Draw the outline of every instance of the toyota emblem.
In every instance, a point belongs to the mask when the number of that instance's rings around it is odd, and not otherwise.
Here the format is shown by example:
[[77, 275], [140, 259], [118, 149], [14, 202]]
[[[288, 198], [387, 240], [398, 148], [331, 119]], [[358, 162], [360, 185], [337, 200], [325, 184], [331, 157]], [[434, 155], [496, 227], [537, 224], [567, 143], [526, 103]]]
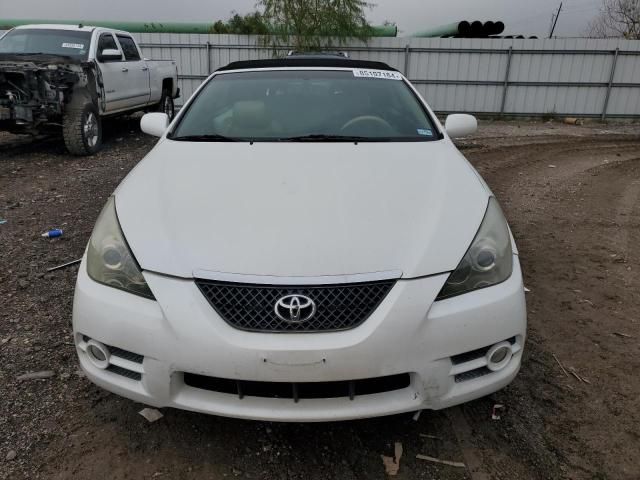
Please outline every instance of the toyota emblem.
[[316, 312], [316, 306], [314, 301], [306, 295], [293, 294], [282, 297], [276, 302], [274, 310], [277, 317], [281, 320], [288, 323], [302, 323], [312, 319]]

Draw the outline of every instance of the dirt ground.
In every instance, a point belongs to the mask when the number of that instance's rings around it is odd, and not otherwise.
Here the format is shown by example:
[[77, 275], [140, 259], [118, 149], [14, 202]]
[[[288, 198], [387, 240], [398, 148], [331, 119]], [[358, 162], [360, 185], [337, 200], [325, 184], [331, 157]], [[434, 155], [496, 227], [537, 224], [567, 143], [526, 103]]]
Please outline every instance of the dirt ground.
[[[139, 133], [135, 120], [125, 120], [109, 126], [104, 151], [91, 158], [71, 158], [56, 139], [34, 141], [0, 134], [0, 219], [7, 220], [0, 229], [0, 479], [218, 479], [225, 478], [280, 479], [370, 479], [386, 477], [380, 455], [393, 455], [394, 442], [401, 442], [404, 450], [397, 479], [640, 479], [640, 248], [640, 125], [568, 125], [553, 123], [481, 122], [479, 133], [459, 145], [500, 199], [518, 243], [527, 288], [529, 331], [521, 373], [509, 387], [491, 396], [446, 411], [424, 411], [416, 422], [408, 415], [330, 424], [283, 424], [243, 421], [165, 409], [163, 419], [151, 424], [137, 413], [143, 406], [98, 389], [79, 374], [70, 329], [73, 290], [77, 266], [47, 274], [45, 268], [81, 257], [99, 210], [112, 190], [153, 145], [154, 140]], [[466, 469], [436, 464], [415, 458], [418, 453], [466, 464]], [[54, 371], [52, 378], [18, 381], [19, 374], [44, 370]], [[48, 240], [39, 235], [54, 226], [65, 229], [63, 238]], [[490, 419], [493, 405], [504, 404], [500, 420]]]

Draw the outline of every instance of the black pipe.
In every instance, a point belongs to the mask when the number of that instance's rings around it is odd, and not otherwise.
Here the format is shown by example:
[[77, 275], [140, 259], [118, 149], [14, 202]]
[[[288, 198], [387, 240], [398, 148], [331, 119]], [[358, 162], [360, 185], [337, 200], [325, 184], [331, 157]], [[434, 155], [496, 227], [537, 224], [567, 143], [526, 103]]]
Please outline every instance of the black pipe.
[[471, 24], [471, 35], [476, 36], [482, 35], [484, 33], [483, 28], [483, 23], [479, 21], [473, 21]]
[[458, 34], [461, 35], [468, 35], [471, 33], [472, 29], [471, 24], [467, 21], [462, 21], [458, 23]]
[[495, 23], [492, 21], [486, 21], [483, 26], [484, 34], [487, 35], [493, 35], [495, 30]]

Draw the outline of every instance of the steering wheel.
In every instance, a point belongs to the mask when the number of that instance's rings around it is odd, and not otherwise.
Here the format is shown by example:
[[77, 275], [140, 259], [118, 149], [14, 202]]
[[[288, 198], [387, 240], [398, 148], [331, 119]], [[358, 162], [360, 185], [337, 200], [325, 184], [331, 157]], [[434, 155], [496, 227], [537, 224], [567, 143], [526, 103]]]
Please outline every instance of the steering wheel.
[[340, 130], [343, 131], [351, 129], [355, 126], [364, 127], [368, 124], [374, 128], [382, 128], [388, 131], [392, 131], [393, 128], [387, 121], [380, 117], [371, 115], [362, 115], [354, 118], [348, 121], [342, 126]]

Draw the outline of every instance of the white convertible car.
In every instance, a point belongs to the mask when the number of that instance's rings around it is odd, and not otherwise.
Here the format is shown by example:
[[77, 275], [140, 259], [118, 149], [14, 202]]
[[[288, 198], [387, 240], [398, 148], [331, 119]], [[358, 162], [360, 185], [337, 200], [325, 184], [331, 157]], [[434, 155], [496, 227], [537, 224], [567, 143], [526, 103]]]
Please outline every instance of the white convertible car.
[[73, 326], [80, 363], [89, 379], [101, 387], [145, 404], [241, 418], [283, 421], [332, 421], [448, 407], [494, 392], [510, 383], [519, 371], [526, 331], [526, 313], [522, 277], [516, 248], [500, 206], [485, 183], [450, 140], [475, 131], [477, 121], [469, 115], [450, 115], [443, 127], [406, 77], [385, 64], [325, 55], [233, 63], [215, 72], [197, 91], [171, 124], [163, 112], [145, 115], [141, 129], [162, 138], [116, 190], [100, 214], [80, 268], [74, 301]]

